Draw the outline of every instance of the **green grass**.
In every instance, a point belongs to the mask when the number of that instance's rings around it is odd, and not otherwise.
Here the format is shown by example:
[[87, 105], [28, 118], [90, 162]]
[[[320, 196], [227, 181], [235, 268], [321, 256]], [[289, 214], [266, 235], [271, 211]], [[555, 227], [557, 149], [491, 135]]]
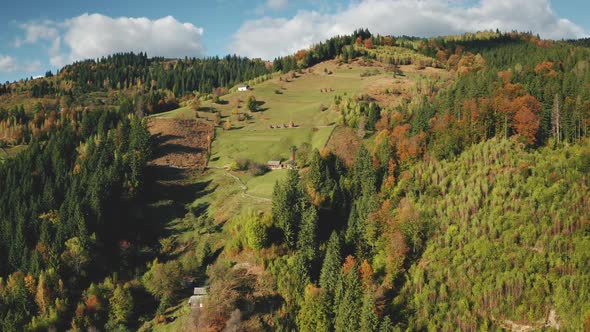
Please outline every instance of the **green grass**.
[[287, 170], [275, 170], [267, 173], [261, 176], [251, 178], [250, 180], [246, 182], [246, 186], [248, 187], [247, 194], [270, 199], [272, 195], [275, 183], [279, 180], [281, 180], [286, 177]]
[[215, 167], [220, 167], [240, 158], [246, 158], [261, 163], [265, 163], [270, 160], [283, 160], [289, 158], [291, 146], [299, 146], [304, 143], [309, 143], [315, 148], [321, 149], [333, 130], [334, 126], [314, 129], [312, 128], [301, 128], [266, 130], [234, 130], [223, 132], [219, 130], [216, 138], [212, 146], [212, 153], [209, 165]]
[[[192, 205], [206, 204], [216, 220], [227, 220], [232, 216], [241, 212], [244, 207], [254, 204], [256, 208], [265, 209], [269, 206], [268, 202], [251, 200], [247, 195], [270, 198], [275, 182], [284, 176], [285, 171], [274, 171], [259, 177], [254, 177], [248, 174], [235, 174], [248, 187], [245, 193], [238, 182], [226, 174], [224, 170], [218, 169], [238, 159], [248, 159], [265, 164], [270, 160], [287, 160], [290, 155], [290, 147], [308, 143], [314, 148], [323, 149], [333, 131], [340, 115], [332, 110], [321, 111], [320, 105], [329, 107], [337, 95], [357, 95], [371, 90], [392, 86], [394, 82], [392, 75], [381, 68], [360, 66], [356, 64], [339, 64], [329, 61], [317, 65], [294, 78], [289, 75], [276, 75], [271, 79], [255, 85], [247, 92], [232, 92], [222, 97], [222, 103], [214, 104], [210, 101], [202, 102], [198, 117], [212, 119], [212, 113], [208, 111], [213, 108], [221, 112], [221, 122], [231, 121], [233, 129], [224, 131], [221, 127], [216, 128], [209, 164], [210, 169], [201, 176], [202, 181], [211, 181], [208, 188], [212, 191], [197, 199]], [[151, 117], [194, 119], [194, 112], [190, 107], [186, 106], [171, 111], [154, 115]], [[245, 101], [252, 94], [260, 103], [258, 112], [248, 112]], [[377, 68], [379, 73], [373, 76], [361, 77], [362, 72]], [[287, 125], [292, 121], [297, 128], [270, 129], [270, 126]], [[248, 114], [250, 118], [244, 121], [237, 121], [236, 112]], [[414, 81], [419, 73], [408, 72], [405, 78], [409, 81]], [[380, 51], [398, 52], [397, 48]]]
[[[213, 108], [220, 110], [222, 117], [221, 121], [231, 121], [233, 129], [228, 131], [218, 128], [213, 142], [209, 167], [220, 168], [238, 159], [244, 158], [265, 164], [270, 160], [287, 160], [290, 155], [290, 147], [308, 143], [314, 148], [323, 149], [335, 127], [339, 114], [330, 110], [320, 111], [320, 105], [329, 107], [336, 95], [353, 95], [362, 93], [370, 84], [387, 79], [391, 76], [385, 73], [369, 77], [360, 77], [367, 68], [344, 64], [339, 66], [332, 62], [327, 62], [314, 67], [312, 71], [299, 74], [295, 79], [288, 75], [277, 75], [271, 79], [256, 85], [248, 92], [234, 92], [222, 97], [223, 104], [213, 104], [209, 101], [203, 102], [199, 114], [200, 118], [212, 118], [212, 113], [205, 111]], [[204, 204], [208, 206], [218, 221], [239, 213], [244, 207], [260, 209], [267, 209], [270, 204], [248, 198], [235, 180], [229, 177], [221, 170], [210, 169], [202, 177], [204, 181], [211, 181], [212, 192], [196, 200], [193, 206]], [[273, 171], [259, 177], [253, 177], [247, 174], [236, 174], [247, 187], [246, 194], [270, 199], [275, 182], [284, 176], [285, 171]], [[194, 118], [194, 111], [189, 107], [182, 107], [175, 110], [154, 115], [159, 118]], [[245, 101], [251, 94], [260, 102], [259, 111], [251, 113], [247, 111]], [[249, 114], [251, 118], [245, 121], [239, 121], [232, 114], [234, 110]], [[270, 129], [270, 126], [287, 125], [292, 121], [297, 128]], [[324, 68], [333, 73], [329, 75], [324, 72]]]
[[[354, 95], [363, 93], [370, 87], [383, 84], [393, 84], [392, 76], [381, 69], [378, 75], [366, 77], [360, 75], [369, 68], [351, 64], [338, 65], [334, 62], [325, 62], [318, 65], [295, 78], [290, 75], [276, 75], [271, 79], [253, 86], [250, 92], [233, 92], [222, 97], [222, 104], [214, 104], [209, 101], [202, 102], [199, 118], [212, 118], [212, 113], [208, 112], [212, 107], [221, 112], [221, 121], [231, 121], [233, 129], [227, 131], [217, 127], [209, 162], [210, 169], [199, 176], [199, 180], [209, 183], [203, 194], [190, 205], [194, 208], [204, 208], [217, 222], [224, 222], [248, 209], [267, 210], [271, 207], [267, 200], [258, 200], [254, 197], [271, 198], [274, 183], [285, 176], [286, 171], [273, 171], [257, 178], [245, 173], [240, 174], [234, 173], [248, 189], [244, 190], [236, 179], [228, 176], [225, 170], [219, 169], [237, 159], [245, 158], [265, 164], [270, 160], [287, 160], [290, 155], [290, 147], [308, 143], [314, 148], [323, 149], [333, 131], [340, 115], [332, 110], [320, 111], [320, 105], [330, 106], [337, 95]], [[194, 119], [194, 111], [189, 107], [182, 107], [175, 110], [151, 116], [161, 118], [177, 118]], [[260, 102], [259, 111], [249, 113], [245, 101], [251, 94]], [[249, 115], [250, 119], [239, 122], [233, 114], [235, 110]], [[292, 121], [297, 128], [270, 129], [270, 126], [287, 125]]]
[[[243, 195], [244, 191], [238, 181], [227, 175], [226, 171], [221, 169], [209, 169], [199, 177], [199, 182], [210, 182], [204, 192], [205, 194], [197, 198], [190, 206], [197, 209], [207, 209], [207, 213], [218, 222], [223, 222], [249, 209], [260, 210], [267, 210], [271, 207], [268, 202], [256, 200], [247, 196]], [[247, 174], [239, 175], [238, 176], [242, 182], [248, 186], [253, 177]], [[271, 188], [267, 195], [259, 195], [263, 197], [269, 197], [273, 194]], [[270, 183], [274, 183], [273, 178], [265, 178]], [[248, 192], [248, 194], [255, 195], [255, 193]]]

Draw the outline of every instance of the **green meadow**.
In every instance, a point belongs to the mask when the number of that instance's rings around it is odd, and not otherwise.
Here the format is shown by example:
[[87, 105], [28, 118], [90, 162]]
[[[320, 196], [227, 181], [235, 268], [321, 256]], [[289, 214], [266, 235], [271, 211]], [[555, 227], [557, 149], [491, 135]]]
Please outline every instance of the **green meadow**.
[[[368, 77], [360, 77], [367, 68], [348, 64], [338, 65], [333, 62], [324, 62], [302, 73], [277, 75], [268, 80], [250, 87], [250, 92], [232, 92], [222, 97], [220, 104], [215, 104], [210, 101], [203, 101], [197, 115], [204, 121], [211, 121], [213, 117], [212, 108], [221, 112], [221, 122], [230, 121], [233, 129], [225, 130], [220, 126], [216, 130], [209, 162], [210, 169], [206, 174], [216, 183], [220, 181], [233, 188], [228, 190], [263, 198], [271, 198], [273, 185], [285, 175], [287, 171], [272, 171], [262, 176], [256, 177], [246, 174], [236, 174], [248, 189], [241, 191], [238, 184], [233, 184], [220, 173], [224, 172], [215, 168], [222, 168], [239, 159], [248, 159], [260, 163], [266, 163], [270, 160], [287, 160], [290, 155], [290, 148], [305, 143], [311, 144], [312, 148], [320, 149], [324, 147], [336, 126], [340, 114], [328, 109], [337, 95], [353, 95], [362, 93], [367, 88], [377, 83], [393, 81], [391, 75], [378, 68], [379, 74]], [[160, 118], [182, 118], [191, 119], [195, 117], [194, 111], [188, 105], [172, 111], [153, 115]], [[247, 111], [246, 99], [251, 95], [260, 103], [256, 112]], [[250, 118], [239, 122], [235, 113], [247, 114]], [[291, 123], [295, 124], [293, 128], [285, 128]], [[261, 201], [261, 205], [269, 204]]]

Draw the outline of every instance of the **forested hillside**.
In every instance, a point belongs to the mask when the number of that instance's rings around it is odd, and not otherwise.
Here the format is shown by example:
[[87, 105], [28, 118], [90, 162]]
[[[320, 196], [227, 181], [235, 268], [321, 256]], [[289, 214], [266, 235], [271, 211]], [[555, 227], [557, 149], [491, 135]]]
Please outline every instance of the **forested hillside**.
[[[588, 200], [590, 148], [587, 144], [556, 150], [544, 148], [538, 151], [527, 151], [513, 142], [493, 139], [469, 149], [453, 162], [424, 161], [418, 164], [403, 175], [387, 197], [399, 207], [393, 212], [395, 223], [424, 223], [424, 238], [417, 244], [423, 252], [419, 261], [414, 262], [408, 269], [408, 279], [398, 299], [404, 305], [409, 325], [414, 329], [451, 329], [455, 327], [466, 330], [509, 326], [508, 321], [538, 328], [546, 326], [568, 330], [581, 329], [587, 316], [587, 306], [590, 299], [590, 273], [587, 262], [590, 258], [590, 239], [588, 235], [588, 219], [590, 208]], [[558, 321], [548, 321], [552, 312], [557, 313]]]
[[[35, 80], [25, 85], [25, 89], [30, 90], [31, 97], [42, 97], [48, 95], [64, 95], [112, 89], [120, 90], [135, 86], [143, 86], [150, 88], [171, 90], [178, 97], [194, 91], [209, 92], [218, 87], [227, 87], [270, 73], [264, 61], [258, 60], [252, 60], [235, 56], [227, 56], [223, 58], [187, 59], [182, 60], [158, 58], [148, 58], [146, 54], [122, 53], [98, 59], [82, 61], [64, 67], [55, 76], [50, 71], [46, 75], [45, 79]], [[0, 94], [18, 91], [22, 88], [5, 83], [0, 90]]]
[[[590, 52], [586, 41], [550, 41], [525, 33], [491, 31], [430, 39], [373, 35], [363, 28], [348, 36], [337, 36], [303, 51], [268, 62], [237, 57], [175, 60], [126, 53], [75, 63], [43, 78], [0, 85], [0, 140], [4, 158], [0, 162], [0, 257], [0, 317], [0, 330], [97, 330], [392, 331], [456, 331], [549, 329], [590, 330], [590, 180]], [[186, 305], [194, 287], [206, 286], [210, 295], [200, 307]], [[181, 169], [174, 161], [191, 152], [199, 163], [192, 169]], [[233, 86], [250, 83], [250, 90], [239, 92]]]
[[[5, 258], [0, 263], [0, 273], [8, 278], [0, 281], [0, 328], [5, 331], [28, 329], [42, 330], [52, 326], [63, 329], [82, 290], [96, 277], [107, 275], [123, 263], [114, 255], [118, 241], [126, 239], [138, 222], [122, 208], [131, 204], [140, 194], [144, 179], [143, 168], [150, 155], [149, 135], [142, 121], [122, 106], [117, 112], [87, 112], [63, 111], [59, 114], [53, 113], [35, 123], [43, 115], [38, 113], [30, 122], [34, 130], [43, 132], [30, 139], [27, 150], [0, 165], [0, 184], [2, 188], [0, 199], [0, 254]], [[50, 125], [40, 125], [49, 121]]]

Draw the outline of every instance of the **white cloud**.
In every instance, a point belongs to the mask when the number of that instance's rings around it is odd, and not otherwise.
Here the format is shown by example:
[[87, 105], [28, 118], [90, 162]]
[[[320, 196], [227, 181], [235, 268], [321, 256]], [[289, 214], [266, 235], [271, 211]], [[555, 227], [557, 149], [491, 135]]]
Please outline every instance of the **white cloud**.
[[32, 44], [37, 42], [40, 40], [50, 40], [57, 37], [59, 32], [56, 23], [51, 21], [44, 21], [40, 23], [29, 22], [31, 23], [20, 24], [20, 28], [25, 31], [25, 35], [24, 39], [17, 38], [15, 42], [15, 46], [19, 47], [24, 44]]
[[57, 67], [63, 67], [67, 62], [65, 58], [65, 55], [62, 54], [61, 47], [61, 36], [60, 36], [58, 37], [57, 37], [52, 41], [48, 51], [49, 55], [49, 61], [52, 66]]
[[173, 58], [189, 56], [198, 57], [203, 55], [204, 49], [202, 42], [203, 29], [189, 23], [183, 23], [170, 16], [156, 19], [124, 17], [114, 18], [100, 14], [85, 14], [60, 22], [46, 21], [23, 24], [21, 28], [25, 31], [25, 38], [16, 40], [15, 44], [19, 46], [25, 43], [35, 43], [42, 40], [47, 42], [47, 47], [50, 64], [59, 67], [73, 61], [99, 57], [119, 52], [146, 52], [150, 56], [160, 56]]
[[28, 73], [34, 72], [38, 71], [41, 67], [41, 63], [39, 61], [27, 62], [20, 62], [16, 60], [13, 56], [5, 55], [0, 55], [0, 72], [8, 73], [9, 72], [22, 71]]
[[264, 15], [266, 11], [280, 11], [286, 9], [288, 6], [288, 0], [265, 0], [265, 2], [260, 5], [256, 8], [254, 12], [259, 15]]
[[17, 67], [14, 58], [11, 56], [4, 55], [0, 55], [0, 72], [10, 72], [15, 71]]
[[66, 21], [67, 29], [62, 41], [70, 50], [69, 59], [81, 59], [97, 57], [123, 51], [147, 52], [151, 56], [177, 57], [192, 56], [201, 56], [203, 51], [201, 39], [204, 30], [189, 23], [182, 23], [170, 16], [165, 17], [155, 20], [144, 18], [131, 18], [127, 17], [113, 18], [98, 14], [85, 14]]
[[265, 4], [267, 8], [271, 9], [272, 10], [280, 10], [285, 9], [288, 5], [288, 0], [267, 0]]
[[266, 17], [245, 22], [233, 36], [230, 51], [241, 55], [269, 59], [282, 55], [287, 55], [338, 34], [349, 34], [358, 28], [368, 28], [374, 33], [385, 35], [395, 35], [434, 36], [478, 31], [498, 28], [503, 31], [517, 30], [538, 33], [543, 37], [556, 39], [581, 37], [587, 35], [583, 29], [570, 21], [559, 17], [552, 10], [548, 0], [481, 0], [474, 4], [468, 5], [460, 1], [430, 0], [361, 0], [352, 2], [345, 8], [333, 14], [324, 14], [313, 11], [301, 11], [291, 18], [272, 18]]

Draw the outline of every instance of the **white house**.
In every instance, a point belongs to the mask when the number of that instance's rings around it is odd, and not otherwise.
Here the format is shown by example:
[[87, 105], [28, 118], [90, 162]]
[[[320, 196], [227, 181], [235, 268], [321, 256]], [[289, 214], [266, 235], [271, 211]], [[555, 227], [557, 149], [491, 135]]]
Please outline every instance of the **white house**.
[[238, 87], [238, 91], [241, 92], [247, 91], [249, 90], [249, 86], [247, 85], [242, 85]]
[[193, 293], [194, 294], [190, 297], [188, 302], [189, 306], [197, 308], [202, 308], [205, 300], [208, 296], [207, 288], [205, 287], [195, 287]]

